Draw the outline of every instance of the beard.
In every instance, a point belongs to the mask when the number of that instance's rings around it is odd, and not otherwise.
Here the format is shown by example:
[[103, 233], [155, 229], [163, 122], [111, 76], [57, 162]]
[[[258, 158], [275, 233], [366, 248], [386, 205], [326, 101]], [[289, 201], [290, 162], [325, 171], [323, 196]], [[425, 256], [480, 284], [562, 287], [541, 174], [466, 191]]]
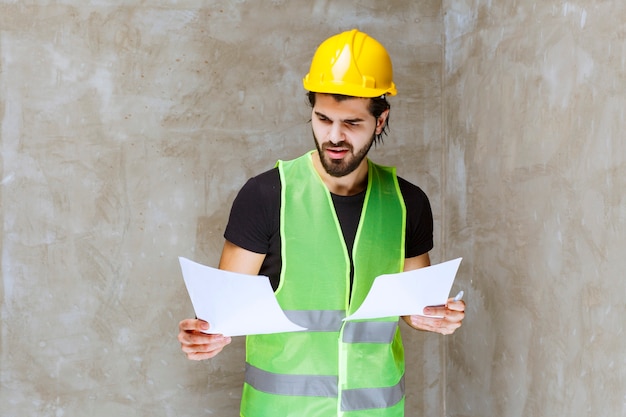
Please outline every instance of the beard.
[[[375, 139], [376, 134], [373, 134], [369, 142], [364, 146], [355, 152], [354, 147], [350, 144], [344, 141], [341, 141], [337, 143], [325, 142], [321, 144], [319, 142], [313, 133], [315, 144], [323, 167], [328, 174], [334, 177], [342, 177], [347, 175], [354, 171], [361, 163], [367, 155]], [[326, 154], [325, 150], [334, 147], [341, 147], [349, 150], [343, 159], [332, 159]]]

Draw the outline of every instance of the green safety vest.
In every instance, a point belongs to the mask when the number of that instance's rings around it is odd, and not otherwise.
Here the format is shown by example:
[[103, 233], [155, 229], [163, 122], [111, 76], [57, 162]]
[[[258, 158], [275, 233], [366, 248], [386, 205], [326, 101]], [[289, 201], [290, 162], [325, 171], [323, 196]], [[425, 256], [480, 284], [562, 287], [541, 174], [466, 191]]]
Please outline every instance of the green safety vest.
[[246, 342], [246, 372], [240, 414], [245, 417], [337, 417], [398, 417], [404, 415], [404, 353], [397, 316], [374, 320], [343, 322], [343, 318], [352, 313], [361, 305], [377, 275], [401, 272], [404, 264], [406, 210], [394, 169], [369, 162], [367, 191], [353, 248], [354, 278], [350, 294], [350, 260], [330, 194], [313, 165], [310, 152], [295, 160], [278, 162], [281, 182], [281, 200], [280, 223], [282, 266], [280, 284], [276, 292], [277, 301], [290, 319], [308, 331], [248, 336]]

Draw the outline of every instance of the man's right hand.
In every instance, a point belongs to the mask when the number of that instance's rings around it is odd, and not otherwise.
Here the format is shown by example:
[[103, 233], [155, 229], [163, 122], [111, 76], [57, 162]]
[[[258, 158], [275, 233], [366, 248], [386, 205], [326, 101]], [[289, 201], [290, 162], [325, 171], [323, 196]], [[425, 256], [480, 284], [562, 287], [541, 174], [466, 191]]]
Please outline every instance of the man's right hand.
[[218, 334], [208, 334], [201, 332], [209, 329], [209, 325], [206, 321], [195, 319], [184, 319], [179, 324], [179, 330], [178, 339], [181, 344], [182, 351], [186, 354], [188, 359], [193, 360], [203, 360], [211, 358], [221, 352], [223, 348], [231, 342], [231, 338]]

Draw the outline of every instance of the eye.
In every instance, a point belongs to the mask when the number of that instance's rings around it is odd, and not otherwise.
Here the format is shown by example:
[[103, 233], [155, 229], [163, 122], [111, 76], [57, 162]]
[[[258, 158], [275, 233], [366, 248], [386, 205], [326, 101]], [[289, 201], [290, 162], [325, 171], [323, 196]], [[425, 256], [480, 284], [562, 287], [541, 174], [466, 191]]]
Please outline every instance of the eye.
[[329, 122], [330, 120], [325, 116], [321, 114], [316, 114], [319, 121], [324, 122]]

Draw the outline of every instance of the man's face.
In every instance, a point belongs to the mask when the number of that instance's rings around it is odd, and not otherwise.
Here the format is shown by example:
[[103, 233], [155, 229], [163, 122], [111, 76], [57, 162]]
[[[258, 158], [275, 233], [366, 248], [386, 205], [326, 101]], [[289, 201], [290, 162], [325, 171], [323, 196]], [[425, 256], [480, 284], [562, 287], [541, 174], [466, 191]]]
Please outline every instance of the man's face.
[[328, 174], [335, 177], [342, 177], [351, 173], [362, 163], [366, 163], [364, 160], [377, 134], [381, 131], [388, 112], [383, 113], [377, 121], [368, 109], [370, 99], [354, 98], [338, 101], [330, 95], [324, 94], [317, 94], [314, 106], [312, 110], [312, 126], [315, 142], [322, 165]]

